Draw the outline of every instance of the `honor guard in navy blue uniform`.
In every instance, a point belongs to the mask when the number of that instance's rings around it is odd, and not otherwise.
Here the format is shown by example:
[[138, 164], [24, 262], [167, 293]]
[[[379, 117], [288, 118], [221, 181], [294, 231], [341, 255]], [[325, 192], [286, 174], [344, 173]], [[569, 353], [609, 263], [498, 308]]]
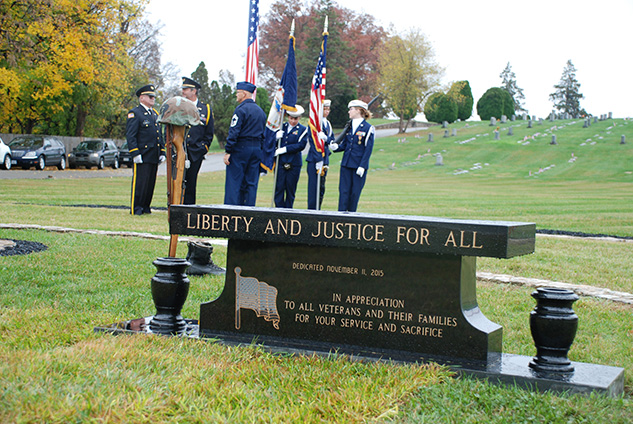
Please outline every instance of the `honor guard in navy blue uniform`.
[[134, 163], [131, 193], [131, 214], [136, 215], [149, 214], [154, 191], [158, 166], [165, 158], [165, 147], [162, 139], [159, 122], [157, 122], [158, 114], [154, 107], [156, 93], [154, 85], [146, 85], [136, 91], [140, 104], [129, 112], [127, 116], [126, 135], [129, 151]]
[[278, 158], [277, 164], [274, 200], [276, 207], [289, 208], [293, 207], [298, 182], [302, 165], [302, 157], [301, 152], [305, 149], [308, 138], [308, 128], [298, 122], [304, 111], [303, 106], [295, 105], [296, 111], [287, 111], [288, 119], [277, 132], [276, 137], [278, 146], [273, 155]]
[[365, 120], [371, 117], [367, 104], [360, 100], [352, 100], [348, 105], [350, 117], [352, 124], [340, 145], [330, 144], [333, 151], [344, 151], [340, 172], [338, 210], [353, 212], [357, 210], [359, 199], [366, 180], [367, 172], [374, 143], [375, 129]]
[[185, 172], [185, 188], [183, 204], [196, 204], [196, 191], [198, 174], [205, 156], [208, 152], [210, 146], [214, 136], [214, 126], [213, 113], [210, 105], [199, 100], [198, 95], [201, 85], [191, 78], [183, 77], [181, 89], [184, 97], [196, 104], [200, 117], [201, 125], [194, 126], [189, 129], [186, 139], [186, 145], [187, 157], [190, 163]]
[[255, 206], [265, 128], [267, 117], [263, 110], [251, 98], [257, 86], [248, 82], [239, 82], [236, 87], [236, 98], [239, 103], [234, 112], [231, 122], [225, 146], [224, 162], [226, 166], [225, 195], [224, 203], [231, 205]]
[[[317, 209], [317, 186], [319, 190], [319, 202], [318, 209], [320, 209], [323, 201], [327, 171], [329, 167], [329, 157], [331, 153], [329, 147], [330, 143], [334, 141], [334, 136], [332, 127], [327, 118], [330, 112], [331, 100], [324, 100], [323, 105], [323, 110], [322, 131], [317, 135], [323, 143], [324, 147], [323, 152], [319, 152], [311, 133], [309, 135], [309, 151], [306, 160], [307, 164], [308, 184], [308, 191], [307, 195], [308, 201], [308, 209]], [[317, 179], [321, 179], [318, 185]]]

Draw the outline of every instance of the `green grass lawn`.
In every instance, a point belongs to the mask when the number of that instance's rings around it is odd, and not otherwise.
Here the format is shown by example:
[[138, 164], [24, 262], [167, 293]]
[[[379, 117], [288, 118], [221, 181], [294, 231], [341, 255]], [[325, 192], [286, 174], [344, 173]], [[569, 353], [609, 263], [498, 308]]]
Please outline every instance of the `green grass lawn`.
[[[471, 379], [454, 379], [445, 367], [352, 362], [343, 357], [322, 358], [271, 354], [254, 347], [231, 347], [202, 341], [143, 336], [117, 337], [93, 332], [93, 327], [154, 314], [149, 285], [155, 270], [151, 260], [167, 254], [167, 241], [30, 230], [0, 229], [0, 238], [31, 240], [47, 244], [45, 251], [24, 256], [0, 257], [0, 422], [432, 422], [479, 423], [550, 422], [627, 423], [633, 421], [633, 327], [632, 306], [583, 296], [573, 307], [580, 319], [578, 333], [569, 355], [572, 360], [625, 368], [625, 395], [617, 399], [533, 392]], [[607, 120], [582, 129], [582, 121], [544, 122], [528, 130], [525, 120], [502, 125], [498, 142], [486, 122], [455, 123], [458, 136], [444, 138], [440, 127], [405, 135], [377, 139], [359, 212], [535, 222], [537, 228], [633, 236], [633, 126], [626, 120]], [[125, 209], [73, 207], [77, 204], [128, 205], [130, 181], [126, 178], [92, 179], [0, 180], [0, 222], [92, 229], [168, 234], [167, 213], [160, 210], [149, 216], [132, 217]], [[537, 237], [535, 254], [506, 260], [479, 258], [477, 270], [580, 284], [633, 293], [633, 243]], [[530, 288], [478, 282], [478, 301], [485, 316], [504, 327], [504, 353], [535, 355], [528, 322], [534, 303]], [[183, 316], [197, 319], [200, 303], [216, 298], [223, 289], [223, 277], [193, 277]], [[224, 188], [224, 173], [201, 174], [198, 188], [199, 204], [222, 203]], [[333, 155], [324, 204], [325, 210], [336, 210], [339, 155]], [[272, 185], [270, 175], [261, 178], [257, 206], [270, 206]], [[165, 178], [159, 178], [153, 206], [165, 206]], [[301, 176], [295, 207], [306, 206], [306, 177]], [[226, 248], [215, 247], [214, 262], [225, 265]], [[185, 257], [187, 245], [180, 243], [177, 256]], [[437, 153], [441, 153], [444, 166], [435, 166]], [[552, 133], [557, 135], [557, 145], [549, 145]], [[507, 136], [508, 125], [514, 125], [514, 136]], [[434, 133], [434, 143], [427, 142], [429, 131]], [[619, 144], [623, 134], [628, 143]]]

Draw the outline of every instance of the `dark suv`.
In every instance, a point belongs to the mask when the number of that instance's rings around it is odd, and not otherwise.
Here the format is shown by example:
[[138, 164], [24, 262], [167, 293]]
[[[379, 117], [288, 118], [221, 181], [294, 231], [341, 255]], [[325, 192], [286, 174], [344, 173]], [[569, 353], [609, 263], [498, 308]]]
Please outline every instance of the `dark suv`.
[[102, 170], [106, 166], [111, 166], [115, 169], [119, 169], [119, 152], [114, 142], [109, 140], [87, 140], [82, 142], [76, 147], [72, 151], [69, 155], [69, 167], [74, 168], [81, 166], [88, 168], [95, 166]]
[[60, 140], [54, 137], [37, 135], [24, 135], [16, 138], [8, 145], [11, 149], [12, 164], [27, 169], [33, 166], [42, 171], [46, 166], [56, 165], [61, 170], [65, 170], [67, 162], [65, 146]]

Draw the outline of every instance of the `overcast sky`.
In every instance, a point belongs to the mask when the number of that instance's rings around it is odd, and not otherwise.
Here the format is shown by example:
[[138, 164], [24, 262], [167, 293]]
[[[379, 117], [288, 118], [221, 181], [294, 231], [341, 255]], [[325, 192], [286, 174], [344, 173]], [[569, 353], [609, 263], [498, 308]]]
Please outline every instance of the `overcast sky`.
[[[487, 89], [501, 84], [500, 74], [509, 62], [515, 74], [518, 86], [523, 89], [527, 112], [545, 118], [553, 107], [549, 95], [559, 81], [567, 60], [571, 60], [577, 70], [576, 76], [585, 97], [580, 105], [595, 116], [612, 112], [614, 117], [633, 117], [633, 24], [633, 0], [604, 0], [599, 2], [584, 0], [530, 0], [526, 1], [460, 0], [429, 1], [393, 0], [336, 0], [340, 6], [374, 16], [377, 24], [387, 29], [392, 23], [397, 32], [419, 27], [432, 44], [437, 62], [446, 69], [443, 83], [468, 79], [476, 102]], [[172, 62], [178, 66], [183, 76], [189, 76], [202, 60], [206, 63], [210, 80], [217, 79], [221, 69], [228, 69], [239, 80], [244, 79], [244, 72], [249, 0], [150, 0], [146, 16], [152, 23], [162, 23], [163, 62]], [[262, 20], [268, 15], [273, 0], [259, 0]]]

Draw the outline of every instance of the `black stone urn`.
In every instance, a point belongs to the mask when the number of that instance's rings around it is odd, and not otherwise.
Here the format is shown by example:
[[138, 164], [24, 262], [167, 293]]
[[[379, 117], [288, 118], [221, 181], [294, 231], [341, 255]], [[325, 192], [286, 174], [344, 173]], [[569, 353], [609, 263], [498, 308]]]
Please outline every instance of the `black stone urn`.
[[540, 373], [568, 375], [573, 373], [574, 368], [567, 356], [576, 334], [578, 323], [578, 317], [572, 309], [572, 305], [579, 297], [571, 290], [544, 287], [546, 288], [539, 288], [531, 294], [537, 301], [536, 306], [530, 315], [530, 329], [538, 354], [529, 362], [529, 367]]
[[157, 267], [157, 272], [151, 280], [151, 287], [152, 297], [157, 310], [156, 315], [152, 317], [149, 326], [151, 332], [166, 335], [175, 335], [182, 334], [186, 328], [186, 322], [180, 314], [188, 294], [190, 282], [185, 272], [190, 263], [186, 259], [169, 257], [157, 258], [153, 263]]

